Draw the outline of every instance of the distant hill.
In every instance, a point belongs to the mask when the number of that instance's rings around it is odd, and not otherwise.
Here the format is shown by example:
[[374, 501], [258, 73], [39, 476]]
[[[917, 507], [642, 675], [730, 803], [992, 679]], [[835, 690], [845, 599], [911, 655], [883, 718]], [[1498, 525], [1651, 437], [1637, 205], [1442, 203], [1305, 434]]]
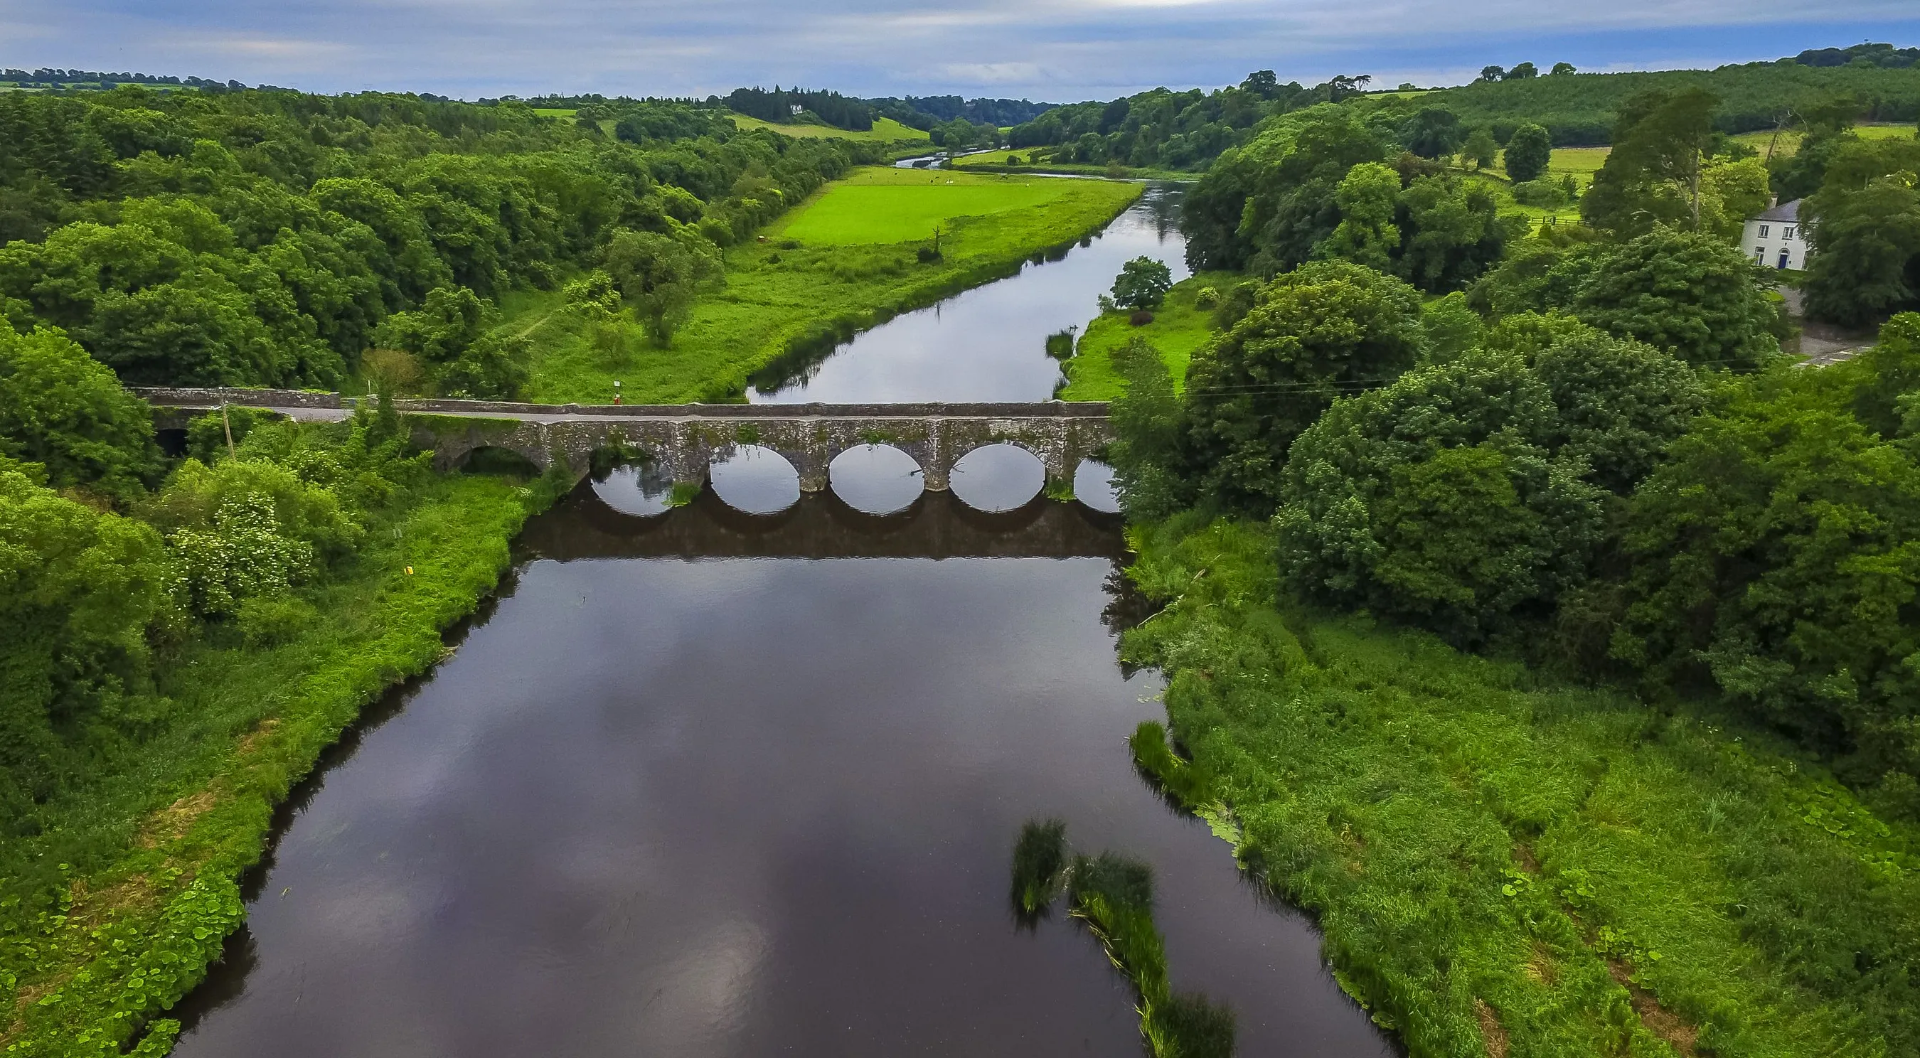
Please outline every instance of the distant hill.
[[[1499, 139], [1523, 121], [1545, 125], [1557, 146], [1595, 146], [1609, 144], [1614, 117], [1625, 100], [1650, 89], [1700, 85], [1721, 98], [1715, 124], [1724, 132], [1737, 133], [1772, 128], [1787, 111], [1842, 94], [1852, 94], [1866, 103], [1862, 120], [1874, 122], [1912, 122], [1920, 119], [1920, 66], [1848, 61], [1843, 65], [1824, 62], [1825, 52], [1803, 52], [1801, 57], [1701, 70], [1551, 75], [1532, 78], [1481, 82], [1421, 94], [1420, 102], [1447, 106], [1467, 125], [1490, 125]], [[1884, 46], [1896, 59], [1905, 54]]]

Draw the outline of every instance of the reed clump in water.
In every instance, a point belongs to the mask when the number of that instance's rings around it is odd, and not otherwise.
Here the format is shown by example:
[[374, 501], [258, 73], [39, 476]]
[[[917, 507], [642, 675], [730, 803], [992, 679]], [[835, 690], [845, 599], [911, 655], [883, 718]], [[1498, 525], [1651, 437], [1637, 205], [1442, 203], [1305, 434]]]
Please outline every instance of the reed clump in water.
[[1011, 901], [1022, 924], [1030, 926], [1045, 915], [1064, 886], [1067, 863], [1067, 848], [1065, 838], [1065, 821], [1057, 819], [1025, 822], [1015, 846], [1012, 869]]
[[1063, 821], [1027, 822], [1016, 844], [1013, 877], [1015, 906], [1030, 922], [1038, 919], [1064, 886], [1071, 916], [1084, 922], [1101, 943], [1110, 960], [1134, 984], [1143, 1035], [1154, 1058], [1228, 1058], [1234, 1052], [1235, 1024], [1231, 1010], [1194, 993], [1174, 993], [1169, 983], [1163, 939], [1153, 920], [1154, 888], [1152, 869], [1145, 863], [1110, 851], [1095, 856], [1075, 855], [1069, 861]]

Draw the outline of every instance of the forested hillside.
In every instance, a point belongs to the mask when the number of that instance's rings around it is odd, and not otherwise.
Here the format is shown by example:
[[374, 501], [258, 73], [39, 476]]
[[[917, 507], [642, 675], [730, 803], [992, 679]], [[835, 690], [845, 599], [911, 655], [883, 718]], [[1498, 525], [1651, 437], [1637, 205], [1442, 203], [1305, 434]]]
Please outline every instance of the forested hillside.
[[1791, 115], [1842, 94], [1860, 99], [1862, 121], [1912, 123], [1920, 119], [1920, 67], [1885, 68], [1868, 65], [1810, 66], [1789, 59], [1776, 62], [1725, 66], [1709, 71], [1684, 70], [1595, 74], [1571, 73], [1482, 81], [1421, 95], [1421, 102], [1449, 107], [1467, 124], [1489, 126], [1502, 143], [1518, 124], [1535, 123], [1547, 128], [1556, 146], [1609, 144], [1614, 123], [1627, 100], [1651, 90], [1702, 89], [1715, 95], [1714, 128], [1729, 133], [1770, 129], [1790, 120]]
[[630, 251], [622, 279], [637, 297], [713, 275], [703, 262], [859, 160], [870, 147], [738, 131], [712, 114], [665, 102], [630, 107], [611, 138], [596, 125], [545, 119], [523, 104], [472, 105], [379, 94], [325, 97], [270, 90], [208, 94], [127, 88], [101, 93], [0, 95], [0, 313], [16, 331], [59, 326], [128, 382], [335, 387], [361, 369], [361, 352], [373, 345], [408, 353], [441, 393], [499, 397], [515, 392], [523, 367], [511, 344], [481, 337], [489, 300], [517, 285], [551, 286], [626, 233]]

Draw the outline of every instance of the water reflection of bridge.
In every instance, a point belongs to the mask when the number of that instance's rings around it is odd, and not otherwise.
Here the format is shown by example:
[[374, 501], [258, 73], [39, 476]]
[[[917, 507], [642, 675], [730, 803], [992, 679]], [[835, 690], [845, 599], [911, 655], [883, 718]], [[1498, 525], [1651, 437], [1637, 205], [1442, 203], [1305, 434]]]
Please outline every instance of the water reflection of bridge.
[[1125, 551], [1119, 516], [1099, 513], [1080, 504], [1039, 498], [1015, 510], [989, 513], [968, 506], [949, 491], [926, 491], [906, 511], [878, 516], [852, 508], [830, 490], [804, 494], [797, 503], [774, 515], [745, 514], [731, 507], [708, 489], [687, 505], [653, 517], [626, 515], [606, 506], [584, 481], [554, 512], [529, 521], [517, 545], [532, 556], [560, 560], [651, 557], [706, 558], [763, 557], [800, 558], [1120, 557]]

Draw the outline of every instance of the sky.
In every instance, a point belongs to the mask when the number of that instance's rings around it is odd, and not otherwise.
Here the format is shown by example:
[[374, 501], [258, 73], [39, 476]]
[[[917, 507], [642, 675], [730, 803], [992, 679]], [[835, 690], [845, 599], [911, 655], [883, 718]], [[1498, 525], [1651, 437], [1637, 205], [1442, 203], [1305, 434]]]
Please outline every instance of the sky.
[[703, 96], [745, 85], [821, 87], [864, 96], [955, 93], [1063, 102], [1116, 97], [1153, 86], [1216, 88], [1263, 68], [1310, 85], [1335, 74], [1371, 74], [1379, 85], [1463, 83], [1488, 64], [1571, 62], [1590, 71], [1718, 66], [1873, 40], [1920, 45], [1920, 0], [1381, 0], [1368, 4], [1304, 0], [275, 0], [0, 0], [0, 67], [51, 67], [201, 76], [324, 92], [377, 90], [432, 92], [461, 98], [556, 93]]

